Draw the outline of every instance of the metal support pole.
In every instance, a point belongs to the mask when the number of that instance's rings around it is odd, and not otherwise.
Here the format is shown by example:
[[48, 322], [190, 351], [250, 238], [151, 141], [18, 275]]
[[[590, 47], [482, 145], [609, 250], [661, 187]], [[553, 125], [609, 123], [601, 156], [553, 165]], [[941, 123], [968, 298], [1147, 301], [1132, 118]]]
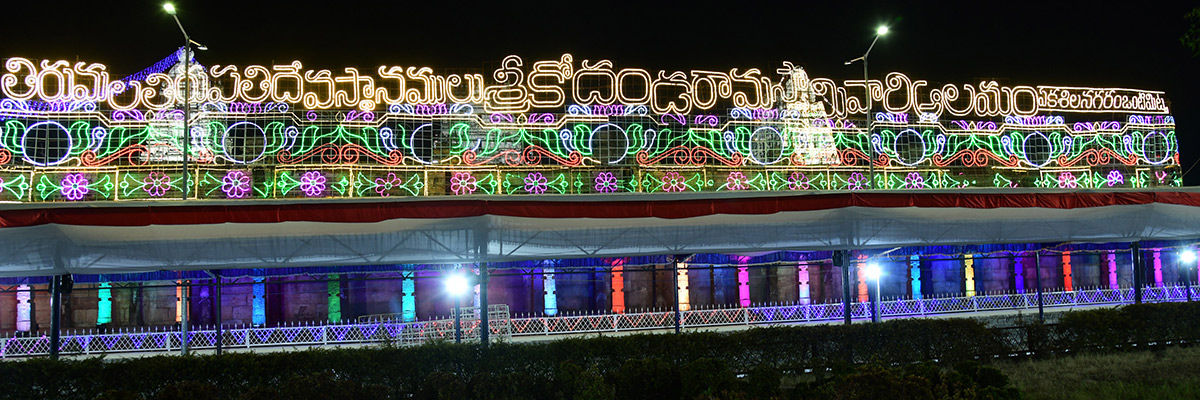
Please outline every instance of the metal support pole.
[[877, 323], [881, 322], [880, 308], [881, 310], [881, 299], [880, 286], [882, 277], [875, 277], [874, 289], [871, 295], [872, 322]]
[[460, 300], [461, 294], [455, 294], [454, 297], [455, 297], [454, 304], [455, 305], [454, 312], [455, 343], [461, 343], [462, 336], [461, 331], [461, 319]]
[[480, 288], [480, 327], [481, 347], [488, 347], [490, 330], [489, 326], [488, 299], [488, 287], [489, 279], [488, 264], [485, 262], [479, 264]]
[[835, 250], [833, 256], [834, 264], [840, 267], [842, 271], [842, 284], [844, 323], [848, 325], [852, 323], [851, 301], [850, 292], [851, 288], [850, 279], [851, 276], [849, 263], [847, 262], [848, 256], [846, 251], [842, 250]]
[[182, 156], [184, 173], [182, 185], [182, 190], [183, 200], [188, 200], [190, 188], [189, 179], [190, 175], [189, 166], [190, 140], [190, 54], [190, 38], [185, 35], [183, 79], [184, 79], [184, 97], [183, 101], [185, 118], [184, 118], [183, 147], [183, 152]]
[[671, 269], [673, 276], [673, 289], [672, 291], [673, 295], [674, 325], [675, 333], [677, 334], [681, 333], [681, 313], [679, 305], [679, 291], [678, 268], [678, 257], [672, 255]]
[[181, 344], [181, 355], [187, 356], [189, 352], [189, 342], [188, 338], [189, 324], [190, 301], [189, 297], [190, 293], [190, 286], [188, 280], [182, 280], [181, 283], [183, 286], [181, 293], [180, 311], [181, 315], [181, 334], [180, 338]]
[[[62, 302], [61, 301], [61, 275], [54, 275], [51, 281], [51, 320], [50, 345], [49, 352], [51, 360], [57, 360], [59, 356], [60, 345], [61, 315]], [[32, 316], [31, 319], [36, 319]]]
[[215, 290], [215, 300], [216, 308], [215, 312], [216, 328], [215, 354], [219, 355], [222, 354], [223, 343], [223, 335], [222, 302], [222, 280], [218, 271], [212, 271], [216, 281]]
[[[875, 189], [875, 169], [874, 162], [876, 157], [875, 150], [871, 141], [873, 133], [873, 117], [871, 114], [871, 108], [872, 102], [869, 85], [868, 74], [868, 62], [865, 54], [863, 58], [864, 80], [864, 86], [866, 90], [866, 94], [864, 99], [866, 103], [867, 113], [866, 117], [867, 121], [867, 145], [869, 149], [870, 160], [869, 161], [869, 180], [868, 189]], [[877, 35], [875, 40], [879, 39]], [[872, 47], [875, 44], [873, 40]]]
[[1038, 317], [1039, 321], [1044, 321], [1044, 309], [1042, 288], [1042, 284], [1040, 274], [1040, 249], [1035, 252], [1035, 273], [1038, 310]]
[[1135, 304], [1141, 304], [1143, 300], [1142, 289], [1144, 268], [1141, 257], [1140, 242], [1134, 242], [1131, 246], [1131, 255], [1133, 264], [1134, 292], [1134, 300]]

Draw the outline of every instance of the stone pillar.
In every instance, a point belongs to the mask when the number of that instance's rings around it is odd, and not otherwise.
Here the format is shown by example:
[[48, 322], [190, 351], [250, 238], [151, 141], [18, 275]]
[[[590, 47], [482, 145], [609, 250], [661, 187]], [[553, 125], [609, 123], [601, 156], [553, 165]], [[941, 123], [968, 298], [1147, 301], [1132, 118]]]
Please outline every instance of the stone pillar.
[[683, 262], [677, 262], [675, 274], [676, 274], [677, 283], [676, 287], [678, 303], [678, 309], [681, 311], [686, 311], [690, 310], [691, 301], [690, 296], [688, 270], [687, 263]]
[[922, 299], [921, 270], [921, 265], [920, 256], [916, 254], [909, 257], [909, 271], [911, 283], [911, 297], [914, 299]]
[[416, 305], [415, 298], [416, 286], [414, 280], [414, 271], [404, 271], [402, 274], [401, 288], [402, 292], [401, 307], [402, 313], [401, 317], [404, 322], [416, 321]]
[[340, 276], [337, 274], [327, 274], [326, 290], [328, 298], [327, 301], [327, 315], [329, 323], [339, 323], [342, 319], [341, 296], [341, 287]]
[[737, 271], [738, 293], [739, 306], [743, 307], [748, 307], [751, 305], [750, 286], [749, 282], [750, 278], [747, 264], [750, 258], [751, 257], [737, 256], [738, 266]]
[[1116, 259], [1116, 254], [1115, 250], [1109, 250], [1105, 258], [1107, 260], [1108, 282], [1109, 288], [1114, 290], [1119, 289], [1118, 270]]
[[1164, 287], [1163, 281], [1163, 277], [1161, 255], [1161, 249], [1153, 249], [1153, 268], [1154, 282], [1155, 286], [1160, 287]]
[[623, 273], [624, 258], [619, 258], [612, 261], [611, 268], [611, 289], [612, 293], [611, 298], [612, 308], [612, 312], [620, 314], [625, 313], [625, 285]]
[[542, 275], [543, 281], [544, 314], [548, 316], [554, 316], [558, 314], [557, 287], [554, 273], [556, 269], [552, 268], [545, 268]]
[[798, 304], [811, 304], [810, 278], [809, 265], [807, 261], [800, 261], [798, 265], [797, 282]]
[[252, 302], [252, 324], [255, 326], [266, 326], [266, 290], [263, 277], [254, 277], [253, 280], [252, 293], [253, 297]]
[[1064, 290], [1069, 291], [1073, 291], [1073, 276], [1071, 260], [1071, 255], [1069, 251], [1065, 251], [1062, 253], [1061, 260], [1062, 270], [1064, 286]]
[[965, 254], [963, 259], [964, 275], [964, 291], [967, 297], [971, 297], [975, 296], [976, 289], [975, 280], [975, 261], [972, 254]]

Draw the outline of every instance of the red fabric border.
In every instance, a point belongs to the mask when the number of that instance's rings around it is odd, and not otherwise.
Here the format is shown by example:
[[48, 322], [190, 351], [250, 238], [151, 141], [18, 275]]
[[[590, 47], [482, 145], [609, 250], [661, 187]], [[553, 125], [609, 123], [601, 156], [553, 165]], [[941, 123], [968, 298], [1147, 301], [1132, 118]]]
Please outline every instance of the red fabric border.
[[0, 211], [0, 229], [51, 224], [96, 226], [135, 226], [237, 223], [271, 223], [301, 221], [349, 223], [369, 223], [397, 219], [466, 218], [486, 215], [535, 218], [653, 218], [676, 219], [715, 215], [752, 215], [823, 210], [851, 207], [895, 208], [900, 207], [993, 209], [998, 208], [1032, 208], [1072, 209], [1120, 205], [1136, 205], [1157, 203], [1200, 207], [1200, 193], [1182, 192], [1104, 192], [1098, 193], [850, 193], [672, 200], [652, 200], [552, 201], [532, 199], [454, 199], [396, 202], [359, 202], [283, 204], [191, 205], [147, 205], [94, 206], [71, 208], [25, 209]]

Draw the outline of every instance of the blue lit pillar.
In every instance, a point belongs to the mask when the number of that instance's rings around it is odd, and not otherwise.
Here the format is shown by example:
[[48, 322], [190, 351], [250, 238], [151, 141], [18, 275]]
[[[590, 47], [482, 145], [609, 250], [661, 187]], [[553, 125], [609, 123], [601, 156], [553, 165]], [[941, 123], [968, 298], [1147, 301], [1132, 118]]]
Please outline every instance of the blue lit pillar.
[[[555, 273], [555, 268], [543, 268], [543, 275], [544, 303], [544, 312], [546, 316], [556, 316], [558, 311], [557, 302], [556, 285], [554, 273]], [[548, 263], [553, 261], [545, 261]]]
[[110, 282], [103, 282], [99, 284], [98, 297], [97, 319], [96, 322], [97, 325], [104, 325], [110, 323], [112, 318], [111, 284]]
[[912, 299], [922, 299], [921, 272], [920, 266], [921, 264], [919, 255], [914, 254], [910, 258], [910, 267]]
[[252, 303], [252, 324], [256, 326], [263, 326], [266, 324], [265, 295], [265, 286], [262, 277], [254, 277], [253, 279], [254, 283], [252, 289], [253, 296]]
[[415, 290], [414, 271], [406, 271], [401, 273], [403, 277], [402, 282], [402, 320], [406, 322], [416, 321], [415, 296]]
[[1024, 268], [1021, 257], [1013, 255], [1013, 261], [1014, 281], [1016, 293], [1021, 294], [1025, 294], [1025, 278], [1023, 274]]

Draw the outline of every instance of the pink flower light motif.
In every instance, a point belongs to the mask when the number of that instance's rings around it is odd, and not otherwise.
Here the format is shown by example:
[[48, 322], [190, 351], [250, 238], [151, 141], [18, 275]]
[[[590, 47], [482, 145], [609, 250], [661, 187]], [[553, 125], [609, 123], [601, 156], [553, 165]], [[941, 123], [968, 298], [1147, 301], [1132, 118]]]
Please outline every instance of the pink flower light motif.
[[596, 176], [594, 188], [597, 192], [604, 193], [612, 193], [617, 191], [617, 180], [612, 172], [601, 172]]
[[1072, 173], [1063, 171], [1065, 172], [1060, 172], [1058, 186], [1061, 188], [1078, 188], [1078, 181]]
[[66, 174], [61, 183], [60, 193], [68, 200], [75, 201], [83, 199], [90, 191], [88, 179], [83, 174], [77, 173]]
[[730, 173], [727, 177], [727, 186], [729, 190], [744, 190], [748, 188], [748, 180], [742, 172], [738, 171], [735, 171]]
[[318, 171], [307, 171], [302, 176], [300, 180], [300, 189], [309, 197], [315, 197], [321, 194], [325, 189], [326, 178]]
[[793, 172], [787, 180], [788, 182], [788, 186], [790, 190], [807, 190], [810, 188], [811, 180], [804, 174], [800, 172]]
[[160, 172], [152, 172], [143, 179], [144, 190], [150, 197], [162, 197], [170, 188], [170, 177], [164, 173]]
[[381, 195], [381, 197], [389, 197], [390, 195], [389, 191], [394, 187], [398, 187], [402, 184], [402, 180], [393, 173], [388, 173], [384, 178], [375, 178], [375, 191]]
[[547, 190], [548, 184], [547, 178], [546, 178], [539, 172], [531, 172], [524, 179], [525, 184], [524, 188], [527, 193], [534, 194], [542, 194]]
[[226, 194], [227, 198], [236, 199], [244, 198], [250, 193], [250, 178], [242, 171], [238, 170], [228, 171], [222, 179], [222, 183], [221, 190]]
[[919, 173], [915, 172], [910, 172], [906, 177], [904, 183], [904, 188], [911, 189], [922, 189], [926, 188], [925, 182], [923, 177]]
[[1122, 174], [1117, 170], [1111, 170], [1107, 176], [1107, 185], [1110, 187], [1114, 186], [1117, 184], [1124, 184], [1124, 178]]
[[847, 182], [849, 190], [860, 190], [865, 188], [867, 184], [868, 179], [860, 172], [854, 172], [848, 177]]
[[682, 175], [677, 172], [672, 171], [665, 174], [662, 179], [662, 185], [661, 187], [664, 192], [682, 192], [686, 190], [686, 180]]
[[466, 172], [456, 172], [451, 179], [451, 189], [453, 193], [457, 195], [471, 194], [478, 189], [478, 182], [474, 176]]

